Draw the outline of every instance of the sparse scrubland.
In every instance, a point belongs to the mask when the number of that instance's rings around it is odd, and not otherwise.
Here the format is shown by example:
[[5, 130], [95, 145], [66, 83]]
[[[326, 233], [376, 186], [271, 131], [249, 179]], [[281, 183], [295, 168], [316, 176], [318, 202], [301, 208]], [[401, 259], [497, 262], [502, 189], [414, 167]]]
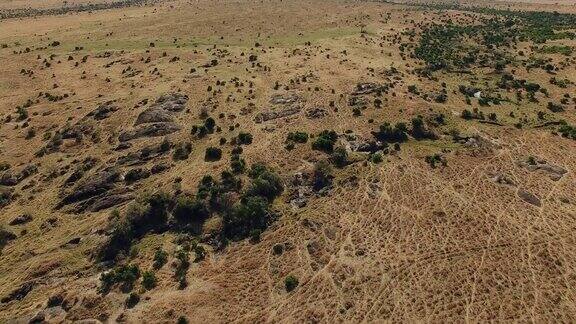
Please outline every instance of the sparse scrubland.
[[127, 322], [131, 323], [312, 322], [576, 321], [574, 288], [576, 205], [576, 54], [576, 7], [530, 0], [517, 3], [490, 1], [367, 1], [325, 0], [217, 1], [145, 0], [51, 1], [10, 0], [0, 4], [0, 192], [0, 322]]

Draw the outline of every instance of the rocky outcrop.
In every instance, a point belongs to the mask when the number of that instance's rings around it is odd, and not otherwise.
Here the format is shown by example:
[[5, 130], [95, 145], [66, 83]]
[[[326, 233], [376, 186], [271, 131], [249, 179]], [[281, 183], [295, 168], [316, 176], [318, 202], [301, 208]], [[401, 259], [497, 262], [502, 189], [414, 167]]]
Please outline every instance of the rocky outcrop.
[[16, 217], [11, 221], [10, 220], [9, 225], [13, 226], [17, 225], [21, 225], [29, 222], [33, 219], [31, 215], [29, 214], [23, 214]]
[[29, 165], [25, 167], [19, 172], [15, 173], [12, 171], [5, 171], [0, 177], [0, 185], [7, 186], [15, 186], [23, 180], [36, 173], [37, 173], [38, 169], [36, 165]]
[[375, 83], [371, 83], [369, 82], [367, 83], [361, 83], [357, 84], [355, 90], [350, 94], [355, 95], [361, 95], [370, 94], [382, 90], [382, 86], [379, 85]]
[[29, 292], [31, 292], [35, 285], [34, 281], [30, 281], [24, 283], [19, 287], [14, 290], [0, 300], [1, 303], [6, 303], [10, 302], [14, 300], [20, 300], [24, 299]]
[[256, 123], [260, 123], [276, 119], [285, 117], [299, 113], [301, 111], [301, 107], [297, 106], [293, 106], [277, 111], [270, 111], [258, 113], [255, 117], [254, 120]]
[[538, 170], [548, 175], [551, 180], [556, 181], [560, 180], [568, 171], [563, 167], [551, 164], [541, 159], [535, 159], [532, 161], [518, 161], [518, 165], [527, 169], [533, 172]]
[[122, 132], [119, 136], [119, 141], [124, 142], [143, 137], [155, 137], [167, 135], [178, 131], [182, 128], [174, 122], [175, 113], [183, 111], [189, 98], [185, 95], [176, 93], [161, 95], [153, 104], [139, 115], [134, 124], [135, 128]]
[[520, 198], [526, 202], [535, 206], [539, 207], [541, 206], [541, 202], [539, 198], [535, 195], [525, 190], [526, 189], [519, 188], [517, 192], [517, 194]]
[[281, 118], [293, 115], [299, 113], [302, 109], [301, 103], [302, 99], [299, 95], [295, 94], [276, 94], [271, 97], [270, 102], [273, 106], [266, 111], [258, 113], [254, 118], [255, 123], [260, 123]]
[[170, 122], [165, 123], [158, 123], [142, 125], [132, 130], [126, 131], [119, 135], [119, 141], [124, 142], [143, 137], [155, 137], [164, 136], [178, 131], [182, 128], [177, 124]]
[[96, 120], [102, 120], [108, 118], [114, 112], [118, 110], [118, 108], [114, 103], [114, 101], [108, 101], [108, 102], [101, 104], [93, 111], [88, 114], [87, 117], [91, 117], [95, 119]]
[[138, 125], [146, 123], [158, 123], [173, 122], [174, 113], [183, 111], [189, 98], [185, 95], [175, 93], [164, 95], [158, 98], [154, 104], [138, 115], [135, 125]]

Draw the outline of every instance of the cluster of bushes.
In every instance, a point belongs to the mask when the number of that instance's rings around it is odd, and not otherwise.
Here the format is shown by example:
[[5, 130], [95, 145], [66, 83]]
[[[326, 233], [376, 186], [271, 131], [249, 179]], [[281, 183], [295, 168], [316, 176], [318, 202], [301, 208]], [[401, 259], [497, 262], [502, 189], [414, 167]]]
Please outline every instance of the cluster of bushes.
[[[372, 134], [376, 139], [385, 143], [395, 143], [394, 148], [399, 151], [399, 144], [408, 141], [409, 137], [408, 138], [409, 133], [414, 138], [418, 140], [423, 139], [430, 139], [434, 140], [438, 138], [438, 135], [430, 129], [422, 116], [417, 116], [411, 120], [411, 129], [408, 128], [405, 122], [399, 122], [394, 125], [387, 122], [380, 125], [378, 131], [373, 131]], [[434, 125], [443, 125], [445, 122], [443, 115], [437, 115], [432, 118], [429, 124]], [[376, 163], [381, 162], [381, 156], [376, 158]]]
[[524, 79], [515, 79], [513, 75], [509, 74], [503, 74], [500, 79], [497, 83], [497, 86], [502, 89], [523, 89], [530, 93], [534, 94], [539, 91], [542, 92], [546, 92], [546, 90], [537, 83], [529, 82]]
[[550, 111], [557, 113], [558, 112], [563, 112], [565, 110], [563, 106], [562, 105], [551, 102], [548, 102], [547, 107]]
[[290, 275], [286, 277], [284, 281], [286, 291], [289, 292], [293, 291], [298, 285], [299, 283], [298, 279], [294, 276], [292, 275]]
[[406, 124], [401, 122], [397, 123], [393, 126], [387, 122], [379, 126], [378, 132], [372, 132], [373, 136], [378, 140], [385, 142], [392, 143], [397, 143], [404, 142], [408, 140], [408, 130]]
[[285, 142], [285, 149], [290, 150], [294, 149], [296, 143], [306, 143], [308, 140], [308, 135], [307, 133], [299, 132], [290, 132], [287, 137], [286, 141]]
[[318, 134], [318, 135], [312, 143], [312, 149], [322, 151], [326, 153], [332, 153], [334, 149], [334, 146], [338, 138], [337, 132], [325, 130]]
[[236, 147], [236, 148], [232, 150], [230, 165], [231, 169], [234, 174], [241, 174], [245, 172], [246, 168], [246, 161], [239, 155], [243, 152], [241, 147]]
[[157, 270], [163, 267], [167, 262], [168, 258], [168, 254], [164, 251], [161, 249], [157, 249], [155, 253], [153, 261], [153, 268]]
[[571, 125], [567, 124], [564, 124], [559, 127], [558, 132], [564, 137], [576, 140], [576, 126]]
[[461, 114], [461, 117], [466, 120], [478, 119], [479, 120], [485, 120], [485, 117], [483, 112], [478, 110], [477, 108], [474, 108], [473, 111], [467, 110], [469, 109], [464, 109]]
[[190, 265], [189, 258], [189, 249], [182, 249], [177, 251], [175, 256], [178, 262], [176, 266], [174, 275], [179, 284], [179, 289], [183, 289], [187, 286], [186, 275]]
[[551, 79], [550, 77], [549, 83], [557, 86], [561, 88], [567, 88], [568, 86], [569, 85], [574, 83], [570, 81], [571, 80], [565, 78], [563, 79], [557, 79], [556, 77], [552, 77]]
[[207, 147], [205, 153], [205, 161], [217, 161], [221, 159], [222, 155], [222, 151], [220, 148], [214, 147]]
[[334, 164], [336, 166], [340, 168], [345, 167], [348, 163], [348, 153], [345, 148], [341, 147], [336, 147], [330, 156], [330, 162]]
[[116, 284], [120, 284], [122, 291], [127, 292], [132, 290], [136, 281], [139, 279], [141, 274], [138, 265], [121, 265], [109, 271], [102, 274], [100, 278], [101, 284], [100, 288], [100, 292], [106, 293]]
[[573, 52], [573, 48], [570, 46], [553, 45], [551, 46], [544, 46], [538, 49], [539, 54], [540, 53], [549, 54], [562, 54], [566, 56], [570, 56]]
[[240, 132], [237, 137], [236, 144], [241, 145], [247, 145], [252, 144], [253, 138], [252, 134], [243, 132]]
[[307, 133], [298, 131], [294, 132], [289, 132], [287, 136], [286, 143], [286, 148], [289, 149], [293, 149], [295, 144], [297, 143], [301, 143], [302, 144], [307, 142], [309, 137]]
[[176, 198], [176, 203], [172, 212], [174, 219], [178, 224], [184, 226], [184, 227], [196, 224], [201, 224], [209, 215], [207, 207], [202, 201], [188, 196], [183, 195]]
[[144, 195], [131, 204], [130, 203], [122, 218], [118, 211], [114, 211], [112, 215], [111, 234], [106, 244], [104, 244], [98, 252], [98, 258], [102, 260], [113, 260], [120, 254], [126, 253], [129, 249], [133, 240], [139, 239], [149, 232], [159, 232], [167, 229], [167, 223], [169, 216], [168, 209], [173, 199], [166, 193], [160, 192], [150, 195]]
[[416, 117], [417, 118], [413, 118], [411, 122], [412, 126], [411, 135], [416, 139], [437, 139], [438, 137], [435, 133], [425, 126], [425, 123], [421, 115]]
[[[121, 291], [125, 293], [131, 292], [130, 293], [125, 302], [126, 308], [132, 308], [140, 301], [140, 297], [138, 293], [132, 291], [138, 279], [142, 278], [141, 283], [143, 290], [150, 290], [156, 287], [158, 281], [154, 271], [151, 270], [142, 272], [137, 264], [123, 264], [117, 266], [109, 271], [101, 274], [99, 292], [106, 295], [114, 286], [119, 285]], [[159, 254], [155, 254], [155, 258], [154, 269], [158, 269], [167, 262], [164, 259], [159, 267], [156, 262], [156, 258]], [[167, 255], [162, 257], [167, 258]]]
[[22, 121], [28, 119], [29, 116], [28, 113], [27, 109], [24, 107], [19, 107], [18, 106], [17, 111], [18, 116], [17, 121]]
[[319, 191], [331, 185], [334, 178], [332, 168], [326, 161], [319, 161], [315, 166], [313, 174], [313, 190]]
[[[474, 64], [482, 66], [486, 66], [491, 62], [496, 66], [496, 70], [502, 70], [509, 61], [498, 51], [492, 50], [496, 47], [500, 48], [505, 47], [511, 48], [519, 41], [531, 40], [537, 43], [543, 43], [548, 40], [576, 38], [576, 34], [570, 31], [563, 31], [563, 29], [571, 29], [576, 23], [576, 15], [533, 11], [527, 12], [475, 7], [463, 7], [456, 5], [430, 5], [439, 9], [453, 9], [479, 12], [493, 16], [484, 18], [480, 24], [458, 26], [451, 21], [444, 24], [434, 24], [423, 31], [418, 45], [414, 51], [414, 55], [427, 63], [427, 71], [455, 68], [468, 68]], [[572, 52], [567, 47], [551, 47], [543, 51], [557, 52], [565, 54]], [[481, 46], [467, 47], [463, 39], [471, 39]]]
[[445, 167], [447, 166], [447, 161], [442, 155], [438, 154], [435, 154], [427, 156], [425, 158], [426, 163], [428, 163], [432, 168], [436, 168], [438, 164], [440, 164]]
[[181, 143], [177, 145], [176, 145], [173, 152], [173, 160], [176, 161], [180, 161], [188, 159], [189, 156], [192, 150], [192, 146], [191, 143]]
[[192, 126], [191, 135], [195, 135], [199, 138], [202, 138], [209, 134], [215, 133], [214, 132], [216, 124], [215, 120], [211, 117], [207, 117], [202, 125], [196, 125]]
[[[217, 214], [222, 217], [222, 227], [216, 238], [224, 243], [230, 240], [239, 240], [249, 237], [257, 240], [261, 233], [275, 218], [271, 208], [274, 199], [282, 193], [284, 188], [279, 176], [262, 164], [253, 164], [248, 173], [249, 183], [243, 191], [242, 180], [230, 171], [224, 171], [218, 180], [208, 175], [200, 181], [196, 195], [192, 196], [181, 195], [171, 196], [165, 193], [157, 193], [140, 198], [128, 207], [122, 218], [116, 210], [112, 215], [111, 234], [108, 241], [98, 250], [98, 259], [103, 260], [115, 260], [119, 255], [128, 253], [133, 242], [150, 233], [171, 230], [186, 233], [199, 234], [204, 221], [212, 215]], [[116, 284], [120, 284], [123, 292], [131, 291], [136, 281], [142, 277], [142, 287], [147, 290], [156, 287], [157, 280], [153, 270], [142, 273], [137, 265], [120, 265], [101, 275], [101, 292], [106, 293]], [[195, 262], [203, 260], [207, 252], [196, 240], [186, 240], [175, 254], [176, 263], [174, 276], [181, 289], [187, 286], [186, 274], [190, 264], [189, 251], [195, 252]], [[153, 269], [158, 270], [167, 262], [168, 256], [166, 252], [158, 249], [154, 255]], [[131, 294], [126, 301], [127, 307], [133, 307], [139, 300], [138, 294]]]
[[[161, 192], [142, 196], [129, 205], [122, 216], [116, 211], [112, 214], [110, 230], [110, 235], [106, 243], [99, 248], [97, 256], [100, 260], [115, 260], [118, 256], [127, 254], [133, 241], [138, 240], [149, 233], [160, 232], [168, 230], [198, 234], [205, 220], [215, 214], [221, 215], [223, 221], [222, 232], [217, 234], [222, 242], [247, 238], [253, 230], [263, 231], [274, 218], [270, 207], [274, 199], [282, 193], [283, 185], [279, 176], [262, 164], [253, 164], [248, 173], [248, 185], [244, 188], [242, 179], [235, 173], [231, 171], [221, 172], [220, 179], [216, 179], [209, 175], [204, 176], [199, 183], [197, 193], [192, 196], [181, 194], [174, 196]], [[160, 265], [165, 262], [165, 256], [157, 255], [155, 259], [155, 264]], [[238, 161], [242, 161], [238, 156]]]
[[280, 195], [283, 191], [283, 185], [280, 177], [261, 164], [254, 164], [248, 174], [252, 181], [241, 197], [239, 202], [234, 205], [223, 213], [223, 234], [227, 239], [236, 240], [255, 235], [255, 231], [260, 232], [266, 228], [274, 218], [274, 213], [270, 210], [270, 206], [274, 199]]

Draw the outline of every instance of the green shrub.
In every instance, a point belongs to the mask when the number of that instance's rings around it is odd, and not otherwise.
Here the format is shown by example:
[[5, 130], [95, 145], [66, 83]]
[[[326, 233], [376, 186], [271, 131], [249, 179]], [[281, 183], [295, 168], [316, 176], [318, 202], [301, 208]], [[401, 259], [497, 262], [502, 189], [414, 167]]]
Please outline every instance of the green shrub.
[[471, 111], [467, 109], [464, 109], [461, 114], [461, 117], [464, 119], [469, 120], [473, 119], [474, 116], [473, 115]]
[[316, 163], [313, 175], [313, 188], [317, 191], [331, 185], [333, 177], [332, 173], [332, 169], [329, 164], [324, 161]]
[[222, 155], [222, 151], [220, 148], [214, 147], [208, 147], [205, 152], [205, 161], [216, 161], [220, 160]]
[[176, 161], [180, 161], [188, 159], [189, 156], [192, 150], [192, 146], [190, 142], [185, 144], [181, 143], [175, 147], [173, 154], [173, 160]]
[[283, 253], [284, 249], [284, 245], [280, 243], [278, 243], [273, 246], [273, 254], [276, 255], [281, 255]]
[[413, 118], [411, 122], [412, 126], [412, 131], [411, 129], [412, 136], [416, 139], [436, 139], [437, 137], [433, 132], [426, 128], [425, 123], [422, 117], [420, 116], [415, 117], [417, 118]]
[[214, 129], [214, 128], [216, 124], [215, 120], [211, 117], [208, 117], [204, 122], [204, 126], [208, 132], [209, 133], [213, 133]]
[[433, 154], [435, 155], [430, 155], [425, 157], [425, 161], [433, 168], [437, 168], [436, 167], [439, 162], [442, 166], [447, 166], [447, 162], [446, 159], [439, 154]]
[[175, 256], [178, 261], [175, 271], [175, 277], [179, 283], [179, 288], [184, 289], [187, 285], [186, 276], [188, 269], [190, 265], [189, 259], [189, 255], [187, 250], [182, 249], [182, 250], [177, 251]]
[[249, 232], [250, 240], [252, 243], [256, 243], [260, 242], [262, 231], [261, 229], [254, 229]]
[[373, 134], [378, 140], [386, 142], [403, 142], [408, 140], [407, 132], [407, 128], [405, 123], [397, 123], [393, 128], [390, 123], [385, 123], [379, 126], [379, 132], [373, 132]]
[[196, 244], [194, 248], [195, 256], [194, 262], [198, 262], [204, 260], [206, 255], [206, 251], [202, 245]]
[[330, 160], [334, 165], [341, 168], [342, 167], [346, 166], [348, 163], [348, 154], [345, 148], [341, 147], [339, 147], [335, 149], [331, 155]]
[[244, 133], [242, 132], [238, 134], [238, 144], [243, 145], [248, 145], [252, 143], [253, 139], [253, 138], [252, 134], [248, 133]]
[[193, 132], [196, 133], [197, 133], [198, 138], [202, 138], [206, 136], [206, 135], [210, 133], [210, 132], [206, 126], [202, 125], [201, 126], [197, 126], [197, 132]]
[[147, 290], [150, 290], [157, 286], [157, 279], [153, 271], [145, 271], [142, 276], [142, 283], [143, 287]]
[[17, 110], [18, 115], [19, 115], [17, 120], [20, 121], [24, 121], [22, 120], [28, 119], [28, 113], [26, 109], [22, 107], [18, 107]]
[[222, 170], [220, 177], [221, 183], [220, 183], [223, 188], [225, 192], [234, 191], [238, 191], [240, 190], [242, 186], [242, 182], [240, 178], [236, 177], [236, 175], [230, 171], [226, 170], [224, 170], [223, 172]]
[[286, 277], [284, 281], [286, 291], [289, 292], [293, 291], [298, 285], [299, 283], [298, 279], [294, 276], [292, 275], [290, 275]]
[[256, 177], [255, 177], [247, 191], [245, 196], [257, 196], [264, 197], [270, 201], [271, 201], [282, 193], [283, 189], [282, 181], [279, 176], [272, 172], [267, 170], [262, 172]]
[[102, 246], [98, 252], [98, 258], [103, 261], [114, 260], [120, 253], [128, 251], [131, 245], [133, 240], [138, 239], [149, 232], [154, 231], [160, 231], [166, 229], [168, 217], [168, 213], [167, 209], [172, 200], [167, 193], [159, 192], [148, 196], [142, 197], [129, 205], [123, 218], [114, 221], [112, 225], [112, 232], [107, 242]]
[[127, 298], [125, 302], [126, 307], [129, 308], [133, 308], [140, 300], [140, 296], [136, 293], [132, 292]]
[[233, 155], [231, 161], [231, 168], [233, 173], [239, 174], [244, 173], [245, 169], [246, 169], [246, 164], [245, 160], [239, 157], [239, 155]]
[[161, 249], [157, 249], [159, 250], [156, 250], [153, 261], [153, 268], [155, 269], [159, 269], [163, 267], [167, 262], [168, 256], [167, 252], [166, 252]]
[[176, 204], [172, 212], [172, 214], [177, 221], [182, 224], [198, 223], [204, 220], [209, 216], [209, 212], [205, 204], [200, 200], [193, 198], [185, 196], [181, 196], [176, 199]]
[[373, 155], [372, 153], [370, 160], [373, 162], [371, 163], [377, 164], [383, 162], [383, 158], [381, 153], [375, 153]]
[[548, 102], [547, 107], [550, 111], [557, 113], [558, 112], [563, 112], [565, 110], [563, 106], [559, 104], [556, 104], [552, 102]]
[[296, 143], [306, 143], [308, 140], [308, 134], [304, 132], [297, 131], [295, 132], [289, 132], [287, 136], [287, 141], [290, 141]]
[[558, 132], [564, 137], [576, 140], [576, 126], [572, 126], [566, 124], [559, 127]]
[[100, 279], [101, 283], [100, 292], [105, 293], [111, 289], [114, 284], [120, 283], [123, 291], [129, 291], [132, 289], [135, 282], [140, 276], [140, 271], [138, 265], [121, 265], [107, 272], [101, 274]]
[[36, 132], [33, 128], [29, 128], [27, 131], [25, 138], [26, 140], [31, 139], [36, 136]]
[[238, 204], [233, 207], [232, 210], [226, 213], [223, 218], [224, 228], [224, 234], [228, 237], [234, 239], [241, 239], [247, 237], [252, 229], [265, 229], [267, 226], [271, 218], [271, 214], [268, 208], [268, 201], [262, 197], [256, 196], [250, 196], [245, 198]]
[[243, 153], [243, 148], [240, 146], [236, 146], [231, 150], [231, 154], [234, 155], [239, 155]]
[[312, 144], [312, 149], [322, 151], [326, 153], [332, 153], [334, 146], [335, 143], [338, 137], [338, 135], [333, 131], [324, 130], [318, 135]]
[[251, 165], [251, 168], [249, 172], [249, 176], [254, 179], [255, 178], [256, 178], [263, 173], [267, 171], [267, 167], [264, 164], [260, 163], [255, 163]]

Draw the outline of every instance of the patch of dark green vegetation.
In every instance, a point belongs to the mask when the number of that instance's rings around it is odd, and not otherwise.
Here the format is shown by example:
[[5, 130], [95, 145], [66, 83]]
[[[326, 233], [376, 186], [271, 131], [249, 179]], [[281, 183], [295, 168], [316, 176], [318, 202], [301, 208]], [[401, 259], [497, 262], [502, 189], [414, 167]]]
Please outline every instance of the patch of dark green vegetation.
[[559, 127], [558, 132], [564, 137], [576, 140], [576, 126], [574, 125], [567, 124], [566, 122], [562, 122], [564, 123]]
[[[554, 12], [501, 10], [488, 8], [474, 8], [455, 5], [430, 5], [425, 8], [445, 10], [455, 10], [470, 11], [489, 16], [480, 18], [480, 24], [457, 25], [450, 21], [444, 24], [434, 24], [424, 29], [418, 45], [414, 51], [414, 56], [426, 62], [427, 66], [422, 72], [427, 73], [441, 69], [452, 70], [461, 70], [476, 66], [484, 67], [491, 66], [501, 71], [511, 60], [506, 52], [500, 50], [506, 48], [511, 49], [520, 41], [530, 40], [536, 43], [544, 43], [549, 40], [568, 39], [576, 39], [576, 34], [567, 30], [576, 27], [576, 15]], [[551, 47], [543, 50], [553, 52], [568, 53], [572, 49], [565, 47]]]
[[540, 53], [547, 54], [561, 54], [566, 56], [570, 56], [573, 52], [573, 48], [570, 46], [554, 45], [550, 45], [552, 46], [544, 46], [536, 50]]
[[286, 277], [284, 281], [286, 291], [289, 292], [293, 291], [298, 285], [299, 283], [298, 279], [294, 276], [292, 275], [290, 275]]
[[122, 291], [127, 292], [132, 290], [136, 281], [140, 278], [140, 270], [138, 265], [121, 265], [116, 267], [109, 271], [102, 274], [100, 278], [101, 283], [100, 290], [102, 293], [106, 293], [111, 290], [114, 285], [120, 285]]
[[389, 123], [386, 122], [380, 126], [378, 131], [372, 133], [375, 138], [381, 141], [389, 143], [399, 143], [404, 142], [408, 140], [408, 129], [405, 123], [401, 122], [397, 123], [393, 126]]
[[[142, 196], [128, 206], [125, 213], [113, 212], [109, 232], [109, 239], [98, 249], [97, 258], [104, 261], [114, 260], [127, 255], [133, 243], [150, 233], [160, 233], [168, 231], [198, 235], [205, 220], [214, 216], [221, 216], [223, 225], [220, 232], [214, 234], [210, 241], [222, 247], [228, 241], [240, 240], [250, 236], [253, 231], [264, 231], [277, 216], [271, 209], [271, 203], [284, 191], [283, 182], [277, 174], [262, 164], [253, 164], [246, 176], [230, 171], [223, 171], [218, 179], [210, 175], [205, 176], [200, 180], [196, 195], [188, 195], [178, 192], [173, 195], [161, 192]], [[154, 258], [154, 268], [160, 268], [166, 261], [166, 254], [158, 251]]]
[[334, 131], [325, 130], [318, 134], [318, 135], [314, 140], [312, 144], [312, 149], [322, 151], [326, 153], [332, 153], [334, 149], [334, 146], [338, 138], [338, 134]]
[[438, 164], [439, 164], [445, 167], [447, 166], [447, 162], [446, 158], [439, 154], [434, 154], [425, 157], [425, 162], [428, 163], [431, 168], [436, 168]]

